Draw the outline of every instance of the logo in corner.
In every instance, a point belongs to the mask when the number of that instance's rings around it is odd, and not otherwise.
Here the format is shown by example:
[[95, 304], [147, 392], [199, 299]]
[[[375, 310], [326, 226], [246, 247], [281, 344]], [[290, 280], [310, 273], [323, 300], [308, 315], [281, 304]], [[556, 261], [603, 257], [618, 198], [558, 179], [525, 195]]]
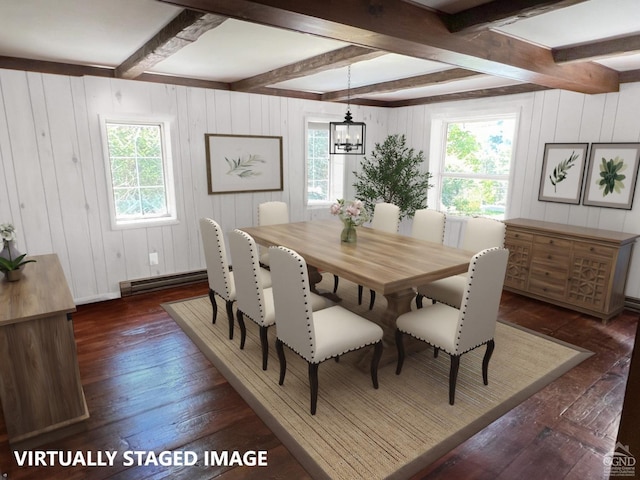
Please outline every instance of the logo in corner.
[[610, 468], [610, 473], [608, 474], [612, 477], [635, 477], [635, 470], [636, 460], [629, 450], [629, 446], [618, 442], [613, 453], [604, 457], [603, 461], [604, 465]]

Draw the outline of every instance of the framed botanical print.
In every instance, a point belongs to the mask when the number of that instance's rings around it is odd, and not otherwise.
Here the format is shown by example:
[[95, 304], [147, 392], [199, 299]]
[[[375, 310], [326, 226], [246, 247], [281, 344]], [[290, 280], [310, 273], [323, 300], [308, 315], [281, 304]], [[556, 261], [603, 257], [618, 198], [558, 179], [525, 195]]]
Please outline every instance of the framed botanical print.
[[638, 167], [640, 160], [640, 143], [592, 143], [591, 149], [584, 196], [582, 201], [583, 205], [606, 207], [630, 210], [632, 206], [638, 172]]
[[258, 136], [215, 134], [205, 134], [207, 167], [208, 190], [209, 194], [245, 192], [278, 191], [283, 190], [283, 176], [282, 137], [278, 136]]
[[588, 143], [546, 143], [545, 145], [538, 200], [544, 201], [574, 204], [579, 204], [584, 170], [587, 158]]

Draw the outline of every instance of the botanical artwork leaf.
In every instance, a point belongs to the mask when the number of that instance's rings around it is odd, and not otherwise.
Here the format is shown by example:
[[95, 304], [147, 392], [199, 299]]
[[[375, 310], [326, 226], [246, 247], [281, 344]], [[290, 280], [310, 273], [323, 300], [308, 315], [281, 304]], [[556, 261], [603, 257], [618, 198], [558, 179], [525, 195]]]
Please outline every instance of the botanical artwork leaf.
[[258, 163], [266, 163], [266, 161], [259, 157], [259, 155], [250, 154], [244, 158], [238, 157], [238, 159], [230, 159], [225, 156], [225, 160], [229, 166], [229, 170], [225, 174], [236, 176], [240, 178], [248, 178], [261, 175], [262, 173], [255, 168]]
[[579, 155], [573, 151], [569, 158], [562, 160], [554, 169], [552, 173], [549, 177], [551, 183], [554, 187], [554, 192], [557, 192], [557, 184], [566, 179], [568, 174], [568, 170], [573, 166]]
[[603, 197], [614, 192], [620, 193], [624, 187], [624, 183], [622, 182], [626, 177], [626, 175], [619, 173], [627, 169], [623, 159], [617, 157], [608, 160], [604, 156], [600, 165], [599, 179], [596, 182], [601, 190], [603, 190]]

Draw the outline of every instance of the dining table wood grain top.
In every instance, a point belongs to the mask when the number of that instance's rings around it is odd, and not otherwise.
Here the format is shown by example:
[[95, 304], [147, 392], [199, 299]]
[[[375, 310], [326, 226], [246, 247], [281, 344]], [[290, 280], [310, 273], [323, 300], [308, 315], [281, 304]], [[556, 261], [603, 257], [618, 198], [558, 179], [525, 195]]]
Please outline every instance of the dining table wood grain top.
[[410, 310], [410, 303], [415, 294], [413, 288], [442, 278], [466, 272], [474, 252], [425, 241], [397, 233], [390, 233], [363, 226], [357, 228], [357, 240], [354, 244], [341, 242], [340, 235], [343, 227], [342, 222], [336, 219], [328, 219], [241, 228], [263, 246], [284, 246], [295, 251], [303, 257], [309, 266], [332, 273], [384, 295], [388, 303], [385, 321], [389, 327], [395, 327], [395, 320], [400, 314]]

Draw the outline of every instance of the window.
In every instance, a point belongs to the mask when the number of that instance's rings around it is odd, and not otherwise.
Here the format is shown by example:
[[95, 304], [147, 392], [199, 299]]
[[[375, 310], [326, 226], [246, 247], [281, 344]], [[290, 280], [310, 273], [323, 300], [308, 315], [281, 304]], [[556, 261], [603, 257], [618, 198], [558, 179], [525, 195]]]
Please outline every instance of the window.
[[501, 219], [505, 216], [517, 116], [513, 114], [504, 116], [480, 119], [442, 122], [445, 139], [442, 150], [439, 180], [440, 200], [440, 209], [448, 214], [457, 215], [479, 215]]
[[307, 152], [306, 156], [307, 168], [307, 205], [324, 205], [335, 202], [336, 199], [343, 197], [344, 176], [345, 162], [344, 156], [337, 155], [329, 156], [329, 128], [328, 121], [324, 123], [309, 121], [307, 125]]
[[164, 122], [146, 122], [103, 119], [106, 148], [107, 170], [113, 228], [119, 228], [129, 226], [146, 226], [176, 221], [175, 206], [173, 191], [172, 170], [168, 145], [168, 125]]

